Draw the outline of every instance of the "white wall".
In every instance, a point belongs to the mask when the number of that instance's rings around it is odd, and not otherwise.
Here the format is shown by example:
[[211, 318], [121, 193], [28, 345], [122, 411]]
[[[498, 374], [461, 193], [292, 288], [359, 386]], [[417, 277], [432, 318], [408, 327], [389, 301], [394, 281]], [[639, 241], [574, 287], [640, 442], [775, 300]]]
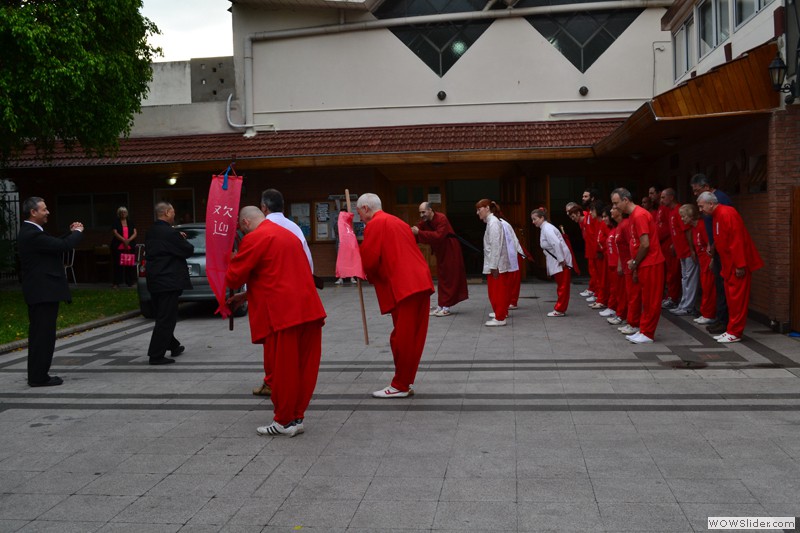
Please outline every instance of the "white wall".
[[174, 62], [152, 63], [153, 78], [149, 85], [149, 94], [142, 102], [142, 106], [156, 106], [176, 104], [191, 104], [191, 76], [190, 63], [186, 61], [178, 61]]
[[201, 103], [152, 106], [142, 107], [142, 112], [135, 117], [135, 121], [130, 137], [168, 136], [219, 133], [228, 133], [239, 130], [232, 129], [228, 126], [225, 113], [226, 102], [199, 102]]
[[[279, 129], [335, 128], [457, 122], [528, 121], [598, 117], [627, 115], [649, 98], [671, 87], [671, 48], [669, 34], [660, 30], [660, 19], [666, 10], [659, 8], [644, 11], [625, 32], [584, 74], [580, 72], [523, 18], [497, 20], [441, 79], [387, 29], [258, 42], [253, 46], [255, 123], [273, 124]], [[241, 4], [234, 6], [234, 50], [237, 72], [237, 94], [244, 98], [243, 42], [248, 33], [291, 27], [308, 27], [335, 23], [339, 20], [333, 10], [281, 11], [249, 10]], [[444, 103], [435, 98], [440, 89], [448, 94]], [[584, 85], [590, 90], [586, 97], [579, 96], [578, 89]]]

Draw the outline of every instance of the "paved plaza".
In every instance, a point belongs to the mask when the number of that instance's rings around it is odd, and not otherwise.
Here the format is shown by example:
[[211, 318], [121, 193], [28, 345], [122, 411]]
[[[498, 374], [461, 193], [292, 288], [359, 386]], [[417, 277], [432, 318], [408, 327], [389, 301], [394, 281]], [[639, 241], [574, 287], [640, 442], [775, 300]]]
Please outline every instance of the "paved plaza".
[[238, 319], [232, 333], [227, 322], [191, 307], [184, 308], [175, 333], [187, 349], [174, 366], [147, 366], [147, 347], [153, 322], [137, 317], [58, 340], [52, 373], [65, 379], [63, 387], [33, 389], [26, 386], [26, 349], [0, 355], [0, 532], [80, 532], [329, 532], [706, 531], [708, 516], [800, 516], [800, 342], [750, 321], [744, 343], [719, 345], [688, 317], [663, 314], [654, 345], [632, 345], [577, 295], [586, 285], [575, 285], [568, 317], [547, 318], [555, 299], [554, 283], [523, 284], [519, 310], [512, 311], [508, 327], [484, 328], [490, 310], [485, 285], [470, 285], [470, 300], [455, 307], [452, 317], [431, 317], [428, 338], [412, 399], [376, 400], [369, 393], [389, 384], [393, 371], [388, 341], [391, 318], [380, 316], [372, 287], [364, 287], [370, 344], [364, 344], [356, 287], [328, 285], [320, 294], [328, 314], [319, 379], [302, 434], [294, 438], [257, 436], [256, 427], [271, 421], [271, 402], [250, 394], [261, 378], [261, 347], [250, 344], [247, 319]]

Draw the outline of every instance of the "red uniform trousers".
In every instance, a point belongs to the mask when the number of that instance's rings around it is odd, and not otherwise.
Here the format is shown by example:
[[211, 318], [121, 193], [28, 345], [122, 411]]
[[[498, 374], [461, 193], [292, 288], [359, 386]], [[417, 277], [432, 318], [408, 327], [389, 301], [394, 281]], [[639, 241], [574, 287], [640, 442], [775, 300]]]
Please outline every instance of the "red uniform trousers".
[[640, 266], [637, 270], [638, 283], [633, 283], [634, 298], [638, 300], [634, 305], [634, 299], [630, 300], [631, 305], [642, 311], [638, 321], [639, 332], [654, 340], [657, 325], [661, 315], [661, 305], [664, 283], [664, 268], [662, 264], [647, 266]]
[[521, 288], [521, 270], [516, 270], [518, 271], [508, 272], [509, 280], [509, 304], [516, 307], [518, 305], [518, 301]]
[[625, 284], [627, 295], [627, 307], [626, 320], [630, 326], [638, 328], [639, 326], [641, 315], [641, 295], [637, 293], [637, 286], [633, 281], [632, 272], [626, 268], [625, 271]]
[[[616, 277], [617, 281], [617, 308], [615, 308], [617, 316], [623, 320], [627, 320], [628, 308], [628, 275], [619, 275], [615, 269], [612, 275]], [[629, 282], [632, 283], [632, 278]]]
[[597, 303], [607, 304], [608, 296], [607, 276], [606, 275], [607, 271], [605, 259], [594, 259], [595, 269], [595, 275], [592, 277], [596, 277], [596, 289], [595, 294]]
[[731, 268], [731, 273], [729, 277], [724, 280], [724, 285], [729, 317], [726, 332], [731, 335], [742, 338], [746, 322], [750, 295], [752, 275], [751, 271], [745, 270], [745, 276], [738, 279], [735, 275], [735, 270]]
[[407, 391], [414, 382], [423, 351], [428, 329], [429, 319], [430, 295], [424, 292], [420, 292], [407, 297], [397, 302], [391, 313], [394, 328], [390, 335], [390, 342], [395, 368], [395, 374], [390, 386], [401, 391]]
[[302, 419], [315, 389], [318, 375], [321, 356], [321, 341], [323, 320], [313, 321], [275, 332], [266, 338], [265, 345], [270, 343], [270, 352], [275, 355], [272, 361], [272, 371], [273, 377], [271, 399], [274, 406], [274, 420], [283, 425], [297, 419]]
[[662, 246], [662, 252], [665, 258], [663, 266], [665, 274], [666, 293], [667, 297], [671, 298], [676, 304], [680, 303], [682, 294], [681, 279], [681, 271], [680, 260], [668, 246]]
[[[716, 290], [716, 279], [715, 274], [710, 265], [710, 259], [700, 259], [699, 265], [700, 271], [700, 281], [702, 296], [701, 298], [700, 311], [702, 317], [712, 319], [716, 318], [716, 301], [717, 297]], [[708, 257], [704, 251], [700, 252]]]
[[487, 277], [487, 284], [489, 300], [495, 315], [495, 319], [499, 321], [507, 319], [508, 313], [509, 298], [510, 292], [508, 288], [510, 278], [509, 273], [500, 273], [496, 280], [490, 273]]
[[571, 268], [565, 267], [562, 271], [553, 275], [553, 277], [557, 284], [557, 301], [554, 307], [554, 310], [565, 314], [568, 308], [570, 296]]
[[595, 259], [591, 258], [587, 258], [588, 271], [589, 275], [589, 285], [588, 290], [596, 294], [598, 293], [597, 282], [597, 276]]
[[266, 343], [266, 341], [263, 345], [263, 355], [264, 377], [264, 383], [271, 388], [272, 386], [272, 377], [273, 371], [272, 367], [273, 365], [274, 353], [271, 348], [271, 343]]
[[619, 307], [619, 302], [618, 298], [619, 292], [619, 285], [621, 280], [617, 273], [616, 265], [614, 266], [607, 266], [606, 271], [607, 288], [608, 294], [606, 304], [608, 308], [612, 309], [616, 312]]

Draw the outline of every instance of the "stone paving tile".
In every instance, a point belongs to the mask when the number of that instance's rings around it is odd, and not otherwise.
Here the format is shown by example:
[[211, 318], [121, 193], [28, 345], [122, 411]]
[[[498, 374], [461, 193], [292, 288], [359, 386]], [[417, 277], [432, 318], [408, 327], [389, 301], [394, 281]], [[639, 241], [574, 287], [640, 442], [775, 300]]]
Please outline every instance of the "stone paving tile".
[[769, 515], [766, 509], [758, 504], [749, 503], [745, 504], [739, 503], [681, 503], [680, 506], [690, 523], [694, 531], [708, 531], [708, 517], [764, 517]]
[[450, 529], [462, 531], [516, 529], [517, 525], [516, 503], [508, 502], [439, 502], [436, 512], [433, 530]]
[[432, 527], [437, 507], [437, 502], [421, 501], [362, 501], [349, 525], [354, 528], [368, 528], [374, 530], [379, 530], [388, 525], [394, 528], [415, 528], [426, 529]]
[[188, 455], [170, 454], [134, 454], [118, 464], [114, 470], [121, 472], [144, 474], [149, 473], [162, 473], [167, 474], [173, 472], [193, 456]]
[[455, 478], [451, 477], [444, 480], [444, 484], [441, 492], [440, 501], [498, 501], [513, 502], [517, 501], [517, 483], [514, 478], [502, 479], [487, 479]]
[[112, 522], [104, 525], [96, 531], [99, 533], [175, 533], [181, 529], [181, 524], [162, 524], [145, 522], [141, 523], [116, 523]]
[[576, 502], [595, 502], [595, 496], [592, 485], [589, 478], [577, 477], [551, 478], [535, 478], [519, 479], [518, 484], [518, 500], [522, 502], [530, 501], [535, 502], [567, 503]]
[[202, 508], [206, 505], [210, 498], [201, 496], [168, 495], [164, 496], [146, 496], [141, 497], [113, 518], [111, 522], [130, 523], [128, 522], [146, 523], [184, 524]]
[[2, 494], [0, 497], [0, 520], [31, 520], [35, 519], [52, 508], [60, 502], [67, 498], [67, 495], [38, 494], [34, 495], [26, 494]]
[[602, 531], [604, 526], [596, 503], [592, 502], [551, 503], [539, 502], [521, 502], [518, 507], [519, 531], [566, 531], [575, 532]]
[[[353, 519], [359, 505], [359, 500], [341, 500], [331, 501], [291, 499], [283, 503], [277, 511], [269, 519], [268, 525], [294, 527], [299, 525], [317, 527], [347, 527]], [[265, 515], [267, 514], [259, 511], [259, 514]], [[262, 503], [259, 508], [263, 507]]]
[[707, 503], [714, 504], [759, 503], [753, 495], [741, 481], [726, 479], [708, 480], [686, 479], [668, 479], [667, 481], [678, 503]]
[[612, 475], [592, 475], [591, 481], [596, 501], [603, 503], [672, 503], [677, 501], [673, 494], [667, 481], [661, 477], [643, 477]]
[[17, 531], [21, 533], [88, 533], [96, 531], [102, 526], [102, 523], [92, 522], [60, 521], [42, 520], [36, 520], [26, 524]]
[[81, 522], [107, 522], [136, 500], [134, 496], [74, 495], [68, 497], [39, 517], [42, 520], [70, 521]]
[[678, 531], [682, 532], [691, 531], [691, 526], [680, 506], [676, 503], [598, 503], [605, 528], [616, 531]]
[[85, 486], [96, 480], [101, 475], [98, 473], [71, 473], [67, 475], [50, 471], [39, 474], [35, 477], [15, 487], [14, 492], [25, 494], [72, 494], [78, 492]]
[[444, 480], [440, 478], [412, 477], [388, 478], [375, 477], [371, 482], [364, 496], [364, 500], [401, 501], [415, 501], [419, 500], [430, 501], [438, 501], [441, 493]]
[[174, 473], [168, 475], [146, 493], [149, 496], [167, 496], [173, 494], [201, 496], [211, 498], [215, 497], [232, 479], [234, 475], [228, 474], [186, 474]]
[[80, 494], [89, 494], [119, 496], [140, 496], [146, 493], [160, 482], [165, 476], [165, 474], [135, 474], [112, 471], [95, 478], [92, 482], [86, 485], [77, 492]]

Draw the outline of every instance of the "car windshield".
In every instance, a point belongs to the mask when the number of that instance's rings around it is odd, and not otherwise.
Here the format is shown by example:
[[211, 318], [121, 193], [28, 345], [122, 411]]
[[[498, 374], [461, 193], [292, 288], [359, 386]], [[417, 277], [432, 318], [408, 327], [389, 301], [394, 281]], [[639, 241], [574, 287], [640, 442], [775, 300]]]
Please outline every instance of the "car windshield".
[[186, 233], [186, 238], [194, 247], [194, 254], [206, 254], [206, 245], [205, 232], [204, 228], [180, 228], [180, 231]]

